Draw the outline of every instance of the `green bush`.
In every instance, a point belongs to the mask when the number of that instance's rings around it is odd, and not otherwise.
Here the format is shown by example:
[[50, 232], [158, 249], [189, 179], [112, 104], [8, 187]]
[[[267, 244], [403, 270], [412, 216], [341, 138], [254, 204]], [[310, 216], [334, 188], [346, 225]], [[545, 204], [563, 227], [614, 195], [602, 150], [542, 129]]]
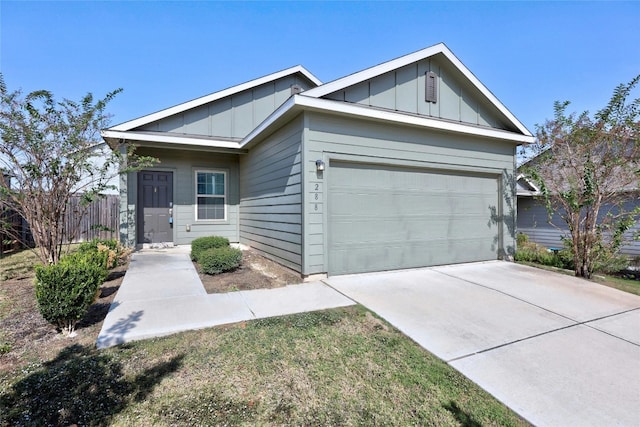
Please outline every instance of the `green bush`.
[[229, 240], [226, 238], [218, 236], [210, 236], [198, 238], [193, 240], [191, 244], [191, 260], [198, 262], [201, 253], [207, 250], [215, 248], [220, 248], [229, 247]]
[[35, 283], [37, 303], [42, 316], [49, 322], [55, 325], [64, 332], [70, 334], [74, 331], [76, 323], [86, 314], [89, 308], [96, 300], [100, 286], [107, 277], [108, 271], [105, 267], [106, 254], [90, 253], [76, 253], [63, 258], [58, 264], [45, 266], [37, 266]]
[[529, 240], [529, 236], [523, 233], [518, 233], [516, 237], [516, 240], [518, 248], [526, 244]]
[[[517, 261], [521, 261], [534, 263], [561, 268], [571, 268], [567, 266], [567, 257], [563, 250], [556, 254], [544, 247], [535, 243], [529, 242], [525, 234], [520, 234], [518, 237], [518, 246], [514, 258]], [[525, 236], [524, 238], [519, 237], [521, 236]]]
[[242, 258], [242, 252], [240, 249], [229, 247], [207, 249], [199, 254], [198, 263], [205, 274], [217, 274], [235, 269], [240, 265]]
[[[120, 258], [124, 252], [122, 247], [116, 239], [94, 239], [90, 241], [81, 243], [77, 252], [83, 254], [97, 254], [100, 259], [104, 259], [105, 265], [107, 269], [116, 267]], [[102, 255], [106, 253], [106, 256]]]

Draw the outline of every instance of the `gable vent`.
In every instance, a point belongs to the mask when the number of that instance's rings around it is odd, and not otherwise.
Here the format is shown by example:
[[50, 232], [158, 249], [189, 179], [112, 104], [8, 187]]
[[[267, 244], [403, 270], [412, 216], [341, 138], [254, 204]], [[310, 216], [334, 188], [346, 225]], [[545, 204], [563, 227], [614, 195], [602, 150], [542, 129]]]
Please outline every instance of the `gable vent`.
[[301, 93], [303, 90], [303, 88], [299, 85], [295, 84], [291, 86], [291, 95], [293, 95]]
[[437, 103], [437, 75], [433, 71], [425, 72], [426, 77], [425, 90], [425, 102]]

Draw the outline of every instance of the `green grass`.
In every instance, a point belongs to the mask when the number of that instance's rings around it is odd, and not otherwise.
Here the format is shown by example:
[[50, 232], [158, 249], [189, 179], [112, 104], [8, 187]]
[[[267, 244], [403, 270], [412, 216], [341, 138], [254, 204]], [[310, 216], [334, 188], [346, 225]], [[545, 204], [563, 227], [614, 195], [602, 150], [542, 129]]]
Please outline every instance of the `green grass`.
[[[4, 255], [0, 259], [0, 280], [7, 280], [17, 278], [33, 276], [35, 265], [41, 264], [37, 251], [37, 247], [33, 249], [24, 249], [19, 251]], [[75, 251], [79, 248], [80, 244], [76, 243], [63, 245], [62, 254], [67, 254]]]
[[361, 307], [346, 308], [274, 318], [179, 334], [164, 338], [144, 341], [100, 351], [80, 345], [68, 347], [53, 360], [31, 365], [0, 379], [0, 425], [143, 425], [466, 425], [527, 425], [524, 421], [469, 380]]
[[33, 273], [34, 266], [40, 263], [36, 251], [27, 249], [0, 257], [0, 280], [5, 280], [22, 277], [31, 276]]
[[640, 295], [640, 281], [631, 279], [627, 279], [608, 275], [597, 275], [593, 278], [595, 282], [626, 292], [637, 295]]
[[[640, 295], [640, 281], [631, 279], [627, 279], [604, 274], [596, 273], [591, 281], [596, 283], [636, 295]], [[568, 275], [575, 276], [574, 271], [566, 270], [526, 261], [518, 261], [518, 263], [529, 266]]]

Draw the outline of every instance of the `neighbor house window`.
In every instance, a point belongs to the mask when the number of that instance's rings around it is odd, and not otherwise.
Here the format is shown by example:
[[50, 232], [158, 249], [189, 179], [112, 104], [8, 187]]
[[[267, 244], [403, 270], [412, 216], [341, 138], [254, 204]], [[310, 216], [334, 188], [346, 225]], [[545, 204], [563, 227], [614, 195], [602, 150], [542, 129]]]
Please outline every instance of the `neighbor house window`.
[[196, 220], [224, 220], [226, 215], [226, 172], [204, 171], [196, 171]]

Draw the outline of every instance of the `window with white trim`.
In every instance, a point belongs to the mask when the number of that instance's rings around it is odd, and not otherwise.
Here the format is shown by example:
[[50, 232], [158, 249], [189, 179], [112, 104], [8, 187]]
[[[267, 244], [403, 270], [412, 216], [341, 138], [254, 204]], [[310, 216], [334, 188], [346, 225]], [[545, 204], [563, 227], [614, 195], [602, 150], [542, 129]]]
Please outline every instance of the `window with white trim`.
[[218, 171], [196, 171], [196, 220], [226, 220], [226, 172]]

